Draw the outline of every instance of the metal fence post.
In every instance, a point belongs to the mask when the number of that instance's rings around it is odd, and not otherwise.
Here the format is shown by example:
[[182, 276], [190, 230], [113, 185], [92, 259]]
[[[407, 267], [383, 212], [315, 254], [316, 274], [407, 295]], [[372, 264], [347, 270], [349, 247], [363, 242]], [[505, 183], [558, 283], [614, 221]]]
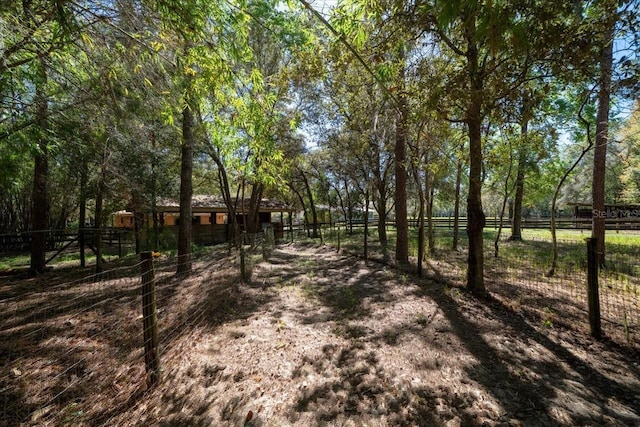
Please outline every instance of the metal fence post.
[[142, 288], [143, 329], [145, 354], [144, 354], [147, 377], [147, 383], [150, 387], [159, 381], [159, 371], [160, 367], [158, 345], [157, 309], [156, 305], [155, 282], [152, 253], [150, 252], [141, 252]]
[[587, 243], [588, 279], [588, 306], [590, 330], [591, 335], [597, 339], [602, 338], [601, 320], [600, 309], [598, 277], [598, 269], [599, 269], [597, 257], [597, 238], [586, 238]]

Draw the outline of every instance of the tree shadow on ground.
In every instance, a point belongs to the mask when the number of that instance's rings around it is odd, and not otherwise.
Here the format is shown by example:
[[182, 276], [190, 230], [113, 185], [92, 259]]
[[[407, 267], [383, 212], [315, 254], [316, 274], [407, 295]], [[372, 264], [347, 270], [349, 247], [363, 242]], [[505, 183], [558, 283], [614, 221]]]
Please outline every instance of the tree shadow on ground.
[[[434, 300], [462, 346], [478, 363], [465, 368], [469, 380], [490, 394], [503, 410], [499, 422], [513, 422], [528, 425], [585, 425], [609, 423], [631, 425], [640, 421], [637, 411], [637, 390], [602, 373], [594, 366], [589, 366], [563, 345], [553, 340], [527, 322], [522, 316], [495, 299], [489, 299], [468, 304], [454, 297], [451, 283], [424, 281], [417, 295]], [[338, 370], [332, 379], [310, 390], [302, 391], [296, 406], [288, 417], [294, 423], [302, 412], [314, 412], [317, 425], [333, 421], [340, 416], [348, 417], [356, 415], [365, 420], [394, 415], [393, 424], [433, 425], [443, 421], [432, 416], [438, 401], [438, 391], [421, 388], [408, 388], [408, 397], [399, 407], [407, 409], [399, 419], [398, 411], [388, 411], [391, 400], [384, 393], [390, 380], [376, 363], [376, 351], [365, 351], [364, 345], [375, 345], [377, 340], [393, 346], [402, 340], [403, 335], [418, 335], [427, 346], [439, 346], [446, 351], [446, 346], [435, 342], [432, 333], [424, 333], [424, 328], [405, 323], [394, 324], [390, 319], [390, 325], [378, 334], [373, 334], [366, 327], [348, 326], [345, 335], [352, 342], [348, 348], [325, 348], [323, 356], [313, 360], [305, 360], [297, 371], [315, 370], [316, 374]], [[318, 291], [318, 301], [332, 310], [333, 316], [317, 318], [318, 322], [343, 319], [362, 320], [370, 314], [368, 310], [357, 310], [367, 297], [378, 297], [382, 302], [394, 300], [379, 284], [377, 288], [368, 287], [372, 272], [362, 274], [361, 269], [352, 267], [358, 262], [346, 258], [321, 268], [329, 273], [335, 285], [319, 283], [327, 288]], [[448, 390], [443, 396], [465, 426], [481, 422], [469, 409], [476, 396]], [[343, 316], [337, 293], [342, 289], [352, 289], [353, 309]], [[528, 343], [537, 344], [552, 354], [552, 358], [532, 358], [526, 352]], [[485, 333], [493, 333], [492, 329], [509, 337], [500, 347], [485, 338]], [[479, 319], [487, 318], [497, 325], [489, 326], [473, 321], [474, 311], [483, 315]], [[606, 404], [614, 399], [621, 407]], [[638, 378], [638, 370], [632, 369], [633, 374]], [[431, 322], [425, 318], [424, 327]], [[575, 400], [563, 401], [568, 396]]]
[[[480, 362], [476, 367], [467, 370], [469, 377], [490, 392], [500, 403], [509, 416], [521, 420], [526, 424], [551, 425], [562, 424], [552, 414], [551, 407], [557, 404], [559, 390], [567, 390], [567, 382], [576, 382], [582, 385], [582, 389], [573, 388], [573, 395], [586, 403], [564, 402], [565, 415], [571, 425], [607, 424], [612, 420], [630, 426], [640, 421], [640, 415], [633, 409], [637, 403], [637, 391], [608, 377], [593, 366], [588, 366], [564, 346], [553, 340], [527, 322], [520, 314], [492, 297], [482, 301], [482, 309], [488, 311], [489, 315], [498, 320], [500, 327], [508, 331], [517, 342], [508, 343], [515, 348], [497, 350], [482, 335], [482, 326], [469, 319], [474, 317], [468, 306], [464, 307], [439, 286], [428, 285], [423, 287], [422, 293], [437, 302], [462, 344]], [[533, 360], [523, 353], [528, 342], [539, 344], [554, 356], [544, 360]], [[625, 410], [615, 411], [603, 404], [612, 398], [626, 406]], [[599, 408], [597, 418], [584, 409], [586, 405]], [[636, 369], [634, 375], [639, 376]]]
[[[145, 394], [145, 383], [140, 292], [140, 272], [138, 266], [131, 276], [119, 271], [107, 282], [97, 284], [81, 282], [54, 288], [56, 292], [41, 288], [43, 298], [32, 290], [27, 294], [36, 297], [33, 301], [19, 299], [20, 306], [4, 314], [0, 330], [0, 358], [3, 363], [1, 401], [5, 412], [0, 424], [14, 420], [30, 423], [42, 411], [40, 421], [75, 422], [98, 426], [115, 417], [125, 413]], [[237, 291], [237, 273], [229, 268], [229, 259], [215, 259], [207, 261], [199, 260], [199, 268], [191, 275], [162, 274], [169, 265], [161, 263], [157, 265], [157, 297], [160, 352], [166, 352], [198, 326], [214, 327], [247, 314], [258, 306], [258, 302], [243, 298]], [[170, 362], [162, 368], [169, 374], [172, 368]]]
[[294, 407], [288, 412], [288, 420], [293, 423], [299, 422], [303, 412], [311, 413], [315, 425], [326, 425], [335, 421], [339, 418], [346, 419], [355, 417], [363, 425], [383, 419], [390, 425], [438, 425], [437, 420], [434, 416], [436, 406], [430, 390], [422, 387], [411, 388], [398, 386], [380, 364], [376, 352], [366, 350], [364, 343], [352, 341], [349, 346], [325, 345], [322, 349], [322, 353], [315, 358], [305, 357], [302, 364], [294, 370], [294, 378], [302, 379], [311, 373], [318, 375], [336, 374], [316, 388], [303, 386]]

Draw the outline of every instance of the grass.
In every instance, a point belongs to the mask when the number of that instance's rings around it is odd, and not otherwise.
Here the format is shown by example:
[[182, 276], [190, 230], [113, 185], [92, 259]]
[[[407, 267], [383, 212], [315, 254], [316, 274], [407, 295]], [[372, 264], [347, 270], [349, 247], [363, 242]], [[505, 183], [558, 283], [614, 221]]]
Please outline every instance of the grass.
[[[552, 253], [551, 232], [546, 229], [522, 229], [523, 241], [509, 241], [510, 229], [503, 229], [499, 246], [499, 258], [507, 264], [520, 265], [524, 264], [544, 272], [550, 267]], [[607, 275], [618, 274], [633, 277], [640, 277], [640, 267], [636, 261], [640, 256], [640, 232], [628, 231], [608, 231], [606, 235], [607, 261]], [[559, 257], [558, 271], [567, 272], [586, 269], [586, 246], [585, 239], [591, 235], [588, 230], [563, 230], [557, 230]], [[436, 257], [448, 258], [452, 245], [452, 229], [437, 229], [435, 236]], [[350, 235], [341, 230], [341, 247], [350, 252], [363, 253], [363, 230], [359, 229]], [[487, 261], [493, 258], [494, 250], [494, 241], [497, 235], [497, 230], [489, 227], [484, 230], [485, 257]], [[369, 252], [382, 254], [383, 251], [378, 240], [376, 229], [372, 226], [369, 237]], [[409, 228], [409, 256], [417, 257], [418, 229]], [[393, 256], [396, 234], [393, 228], [387, 230], [389, 244], [386, 251], [389, 256]], [[324, 234], [327, 243], [335, 246], [337, 242], [337, 232], [328, 229]], [[463, 229], [460, 234], [459, 245], [463, 248], [467, 247], [466, 234]]]
[[[18, 254], [13, 253], [11, 254], [4, 254], [0, 255], [0, 271], [9, 271], [16, 269], [29, 267], [30, 263], [30, 255], [22, 253]], [[54, 266], [79, 264], [80, 260], [80, 255], [78, 247], [73, 249], [69, 249], [55, 257], [48, 265]], [[110, 246], [106, 245], [102, 248], [104, 260], [110, 261], [118, 257], [118, 250], [117, 246]], [[196, 258], [209, 253], [212, 247], [192, 244], [192, 257]], [[87, 265], [95, 264], [96, 255], [89, 249], [85, 249], [85, 258]], [[128, 257], [134, 255], [134, 250], [132, 245], [123, 245], [122, 250], [122, 257]], [[162, 250], [162, 254], [173, 260], [177, 257], [177, 249]], [[47, 258], [56, 252], [48, 251]]]
[[0, 258], [0, 271], [8, 271], [20, 267], [29, 266], [30, 262], [30, 255], [18, 254], [20, 255], [7, 255]]

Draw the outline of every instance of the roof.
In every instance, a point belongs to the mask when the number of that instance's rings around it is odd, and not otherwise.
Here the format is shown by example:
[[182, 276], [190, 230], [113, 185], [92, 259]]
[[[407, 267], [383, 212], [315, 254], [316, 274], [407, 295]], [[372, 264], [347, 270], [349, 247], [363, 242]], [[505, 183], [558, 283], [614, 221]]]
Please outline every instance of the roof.
[[[194, 195], [192, 198], [192, 212], [221, 212], [226, 213], [228, 210], [223, 198], [218, 196], [206, 195]], [[270, 199], [261, 199], [259, 212], [292, 212], [296, 210], [293, 207], [281, 201]], [[157, 202], [157, 209], [161, 212], [179, 212], [179, 201], [172, 199], [162, 199]], [[243, 204], [240, 199], [237, 204], [237, 211], [241, 213]], [[243, 205], [248, 208], [250, 201], [246, 198]]]

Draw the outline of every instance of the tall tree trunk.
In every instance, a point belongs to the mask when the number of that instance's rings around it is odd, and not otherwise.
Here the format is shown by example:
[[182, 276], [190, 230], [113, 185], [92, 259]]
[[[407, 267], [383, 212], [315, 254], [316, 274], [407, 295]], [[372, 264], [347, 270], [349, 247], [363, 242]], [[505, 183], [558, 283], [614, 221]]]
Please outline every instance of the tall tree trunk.
[[[515, 187], [515, 194], [513, 208], [513, 215], [512, 232], [509, 240], [516, 241], [522, 240], [521, 226], [522, 222], [522, 208], [524, 191], [525, 171], [526, 167], [527, 149], [522, 143], [519, 148], [517, 169]], [[528, 135], [528, 118], [524, 116], [521, 126], [521, 134], [524, 142]]]
[[141, 253], [142, 249], [142, 232], [143, 220], [144, 216], [142, 210], [142, 203], [139, 192], [134, 189], [131, 195], [131, 207], [133, 215], [134, 237], [135, 253], [137, 254]]
[[435, 240], [433, 218], [433, 205], [435, 192], [435, 188], [432, 180], [430, 183], [429, 199], [427, 205], [427, 225], [428, 227], [427, 238], [429, 253], [431, 255], [433, 255], [435, 251]]
[[303, 220], [305, 227], [306, 229], [307, 227], [308, 219], [308, 215], [306, 206], [304, 201], [304, 197], [302, 195], [293, 185], [289, 185], [290, 188], [298, 198], [301, 204], [303, 211]]
[[365, 192], [365, 202], [364, 237], [364, 243], [363, 254], [365, 261], [368, 260], [368, 245], [369, 223], [369, 188]]
[[255, 234], [261, 231], [259, 221], [259, 214], [260, 202], [262, 198], [263, 189], [263, 185], [259, 184], [252, 185], [249, 203], [249, 209], [247, 221], [248, 221], [248, 234]]
[[[513, 156], [511, 148], [511, 143], [510, 146], [509, 166], [508, 169], [504, 184], [504, 191], [502, 204], [499, 216], [499, 225], [494, 243], [494, 257], [498, 259], [499, 253], [499, 244], [501, 237], [503, 226], [503, 221], [509, 197], [512, 191], [509, 187], [510, 185], [511, 178], [513, 166]], [[520, 153], [520, 159], [522, 156]]]
[[350, 192], [349, 191], [348, 184], [346, 179], [344, 179], [345, 195], [346, 195], [347, 207], [348, 218], [347, 218], [349, 226], [349, 234], [350, 236], [353, 232], [353, 203]]
[[467, 203], [467, 213], [468, 217], [467, 232], [469, 242], [468, 255], [467, 287], [470, 292], [476, 295], [481, 295], [485, 293], [484, 275], [483, 230], [485, 223], [485, 217], [482, 206], [482, 170], [483, 160], [481, 128], [483, 119], [481, 112], [483, 99], [482, 95], [483, 89], [483, 82], [479, 67], [479, 56], [475, 38], [476, 34], [475, 23], [475, 16], [467, 16], [465, 36], [467, 40], [467, 60], [470, 88], [470, 99], [467, 107], [466, 118], [469, 141], [469, 189]]
[[80, 188], [79, 201], [79, 222], [78, 237], [80, 249], [80, 263], [81, 267], [86, 267], [85, 246], [85, 237], [86, 215], [86, 211], [87, 181], [88, 177], [87, 164], [83, 162], [81, 166]]
[[525, 159], [526, 155], [522, 150], [519, 154], [515, 186], [515, 193], [513, 207], [513, 214], [512, 233], [508, 240], [517, 241], [522, 240], [522, 208], [524, 189], [525, 171], [526, 163]]
[[189, 102], [187, 102], [182, 111], [183, 118], [182, 131], [181, 164], [180, 197], [180, 221], [178, 233], [178, 260], [177, 273], [183, 273], [190, 272], [192, 268], [191, 252], [192, 234], [192, 208], [191, 204], [192, 196], [192, 173], [194, 141], [194, 113]]
[[[406, 98], [404, 94], [404, 71], [401, 71], [399, 79], [401, 88], [400, 94], [398, 98], [399, 102], [396, 123], [395, 148], [394, 147], [395, 161], [395, 175], [396, 179], [395, 194], [395, 216], [397, 236], [396, 239], [396, 250], [395, 257], [398, 264], [403, 265], [408, 264], [408, 229], [407, 206], [407, 168], [406, 153], [407, 121], [408, 116]], [[404, 70], [405, 54], [403, 47], [399, 53], [399, 62]]]
[[151, 165], [151, 176], [152, 180], [151, 197], [151, 208], [153, 227], [153, 239], [152, 246], [154, 251], [159, 251], [159, 222], [157, 206], [157, 164], [156, 141], [155, 133], [152, 131], [150, 134], [150, 138], [153, 150], [153, 155]]
[[45, 60], [41, 59], [38, 66], [39, 80], [36, 84], [35, 103], [37, 146], [37, 153], [35, 157], [31, 215], [32, 225], [32, 232], [30, 266], [30, 271], [32, 275], [44, 273], [45, 269], [47, 231], [49, 218], [48, 191], [47, 185], [49, 168], [47, 140], [48, 136], [48, 107], [46, 95], [47, 74]]
[[596, 239], [597, 261], [603, 267], [605, 263], [605, 177], [606, 155], [608, 140], [608, 127], [613, 57], [613, 42], [615, 22], [612, 16], [614, 12], [609, 12], [607, 27], [605, 31], [604, 45], [600, 57], [600, 69], [597, 116], [593, 171], [592, 192], [592, 206], [593, 210], [592, 221], [592, 237]]
[[459, 242], [459, 220], [460, 202], [461, 182], [463, 162], [461, 158], [458, 160], [456, 172], [455, 194], [454, 209], [454, 220], [453, 229], [452, 250], [458, 250]]
[[96, 259], [95, 272], [98, 273], [102, 272], [103, 268], [102, 249], [102, 239], [103, 209], [103, 203], [105, 187], [104, 164], [105, 159], [103, 157], [103, 163], [102, 170], [99, 177], [95, 201], [95, 229], [94, 233], [95, 237], [95, 251]]
[[211, 147], [210, 154], [218, 169], [218, 178], [224, 201], [228, 211], [228, 217], [227, 221], [230, 228], [228, 237], [230, 242], [233, 244], [237, 244], [237, 239], [239, 232], [239, 226], [236, 214], [236, 204], [233, 202], [227, 172], [226, 174], [226, 169], [218, 152], [214, 147]]
[[591, 123], [583, 117], [583, 111], [590, 97], [586, 96], [585, 97], [579, 111], [578, 116], [579, 120], [585, 125], [585, 133], [588, 145], [583, 149], [578, 157], [574, 162], [569, 169], [567, 169], [561, 178], [557, 186], [552, 199], [551, 210], [551, 216], [550, 229], [552, 236], [552, 244], [553, 252], [551, 266], [547, 274], [550, 277], [554, 275], [557, 267], [557, 263], [559, 255], [558, 250], [556, 232], [556, 225], [555, 221], [556, 207], [557, 200], [562, 186], [568, 177], [578, 165], [587, 153], [592, 149], [594, 142], [591, 136]]
[[388, 245], [388, 240], [386, 228], [387, 212], [386, 206], [387, 202], [386, 197], [383, 196], [383, 188], [378, 188], [379, 195], [377, 204], [378, 222], [377, 228], [380, 244], [386, 254], [386, 248]]
[[425, 202], [424, 191], [420, 182], [420, 176], [416, 168], [415, 172], [416, 176], [416, 182], [418, 187], [419, 205], [419, 213], [418, 246], [417, 263], [418, 275], [421, 276], [423, 275], [423, 264], [425, 248], [425, 222], [424, 218], [425, 214]]
[[312, 225], [313, 229], [312, 238], [319, 238], [318, 229], [318, 221], [317, 210], [316, 210], [312, 191], [307, 178], [305, 174], [301, 170], [300, 173], [303, 181], [309, 202], [310, 207], [312, 215], [312, 220], [313, 224]]

